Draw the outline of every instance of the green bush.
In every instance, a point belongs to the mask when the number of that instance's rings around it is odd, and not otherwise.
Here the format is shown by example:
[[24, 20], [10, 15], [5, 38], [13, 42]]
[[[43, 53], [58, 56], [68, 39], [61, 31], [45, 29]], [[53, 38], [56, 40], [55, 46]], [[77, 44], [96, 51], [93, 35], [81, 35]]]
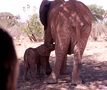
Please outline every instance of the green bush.
[[37, 14], [33, 14], [35, 15], [32, 15], [30, 19], [28, 20], [24, 29], [23, 28], [24, 31], [30, 39], [32, 41], [39, 41], [43, 40], [44, 32], [43, 27], [41, 23]]

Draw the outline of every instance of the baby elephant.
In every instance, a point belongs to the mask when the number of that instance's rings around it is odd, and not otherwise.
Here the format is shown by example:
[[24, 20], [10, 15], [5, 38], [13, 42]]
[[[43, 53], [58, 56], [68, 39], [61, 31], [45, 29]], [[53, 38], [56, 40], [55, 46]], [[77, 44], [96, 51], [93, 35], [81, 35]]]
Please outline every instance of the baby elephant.
[[48, 47], [43, 44], [38, 47], [36, 48], [30, 48], [26, 49], [24, 56], [24, 64], [26, 69], [25, 72], [25, 78], [27, 78], [27, 74], [29, 70], [31, 77], [32, 75], [32, 71], [36, 71], [37, 75], [39, 75], [40, 77], [41, 73], [48, 75], [50, 74], [52, 70], [50, 66], [49, 61], [50, 52], [54, 50], [55, 48], [55, 44], [53, 44], [49, 47]]

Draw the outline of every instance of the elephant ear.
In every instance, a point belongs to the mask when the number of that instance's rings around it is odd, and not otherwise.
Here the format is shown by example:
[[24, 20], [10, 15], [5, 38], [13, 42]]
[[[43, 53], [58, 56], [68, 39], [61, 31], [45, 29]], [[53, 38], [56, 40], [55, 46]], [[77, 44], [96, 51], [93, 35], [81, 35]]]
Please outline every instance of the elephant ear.
[[42, 46], [37, 47], [37, 52], [38, 52], [40, 56], [49, 56], [50, 54], [50, 50], [44, 45], [40, 45]]
[[39, 15], [41, 23], [45, 26], [43, 27], [47, 27], [47, 20], [50, 7], [51, 1], [43, 1], [40, 6], [39, 14], [40, 16]]

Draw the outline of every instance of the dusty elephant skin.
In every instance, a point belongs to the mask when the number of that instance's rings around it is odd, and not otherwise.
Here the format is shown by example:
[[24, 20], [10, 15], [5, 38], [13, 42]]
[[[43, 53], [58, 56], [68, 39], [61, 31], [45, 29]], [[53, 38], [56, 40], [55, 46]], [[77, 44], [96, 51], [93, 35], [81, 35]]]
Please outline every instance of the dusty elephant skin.
[[41, 71], [42, 70], [44, 74], [49, 75], [50, 74], [52, 70], [50, 66], [49, 61], [50, 52], [54, 50], [54, 46], [56, 45], [52, 44], [54, 45], [50, 45], [52, 46], [48, 48], [48, 46], [47, 48], [44, 44], [42, 45], [38, 46], [40, 47], [34, 48], [30, 48], [26, 49], [24, 56], [24, 63], [26, 71], [25, 72], [25, 78], [27, 78], [27, 74], [29, 70], [31, 76], [32, 76], [32, 71], [30, 70], [33, 70], [33, 72], [36, 71], [37, 71], [37, 73], [40, 77]]
[[18, 73], [17, 74], [18, 70], [17, 72], [18, 66], [18, 62], [15, 49], [14, 46], [12, 38], [4, 29], [0, 28], [0, 90], [16, 90], [17, 75]]
[[50, 79], [46, 81], [49, 83], [57, 83], [58, 81], [59, 74], [63, 63], [64, 62], [68, 52], [70, 53], [68, 54], [74, 54], [73, 70], [72, 73], [72, 84], [77, 84], [81, 82], [80, 76], [80, 69], [82, 56], [87, 43], [88, 38], [91, 30], [92, 22], [92, 15], [90, 11], [87, 6], [86, 6], [81, 2], [73, 0], [72, 0], [65, 2], [57, 3], [57, 1], [55, 0], [51, 5], [50, 7], [51, 9], [48, 14], [47, 30], [45, 32], [45, 43], [48, 44], [52, 43], [52, 39], [55, 43], [55, 48], [56, 60], [55, 64], [54, 69], [49, 78]]

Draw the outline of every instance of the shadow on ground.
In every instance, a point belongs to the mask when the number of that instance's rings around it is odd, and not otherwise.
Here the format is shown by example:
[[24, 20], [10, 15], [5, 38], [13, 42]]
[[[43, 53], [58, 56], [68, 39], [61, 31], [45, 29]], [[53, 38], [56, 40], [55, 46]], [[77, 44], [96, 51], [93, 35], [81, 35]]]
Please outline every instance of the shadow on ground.
[[[67, 71], [66, 69], [67, 75], [64, 75], [60, 77], [58, 84], [48, 84], [44, 83], [46, 79], [47, 78], [43, 78], [39, 79], [35, 78], [35, 77], [30, 80], [26, 81], [25, 79], [24, 81], [24, 65], [22, 60], [20, 60], [20, 70], [19, 74], [18, 83], [17, 90], [107, 90], [107, 63], [106, 61], [102, 62], [97, 62], [97, 60], [94, 60], [94, 57], [90, 55], [88, 56], [84, 56], [83, 58], [81, 72], [81, 78], [84, 80], [85, 84], [81, 84], [74, 87], [70, 85], [71, 77], [70, 79], [72, 70], [73, 57], [69, 57], [68, 55], [67, 67]], [[50, 63], [52, 67], [54, 66], [55, 58], [56, 57], [51, 57], [50, 59]]]

